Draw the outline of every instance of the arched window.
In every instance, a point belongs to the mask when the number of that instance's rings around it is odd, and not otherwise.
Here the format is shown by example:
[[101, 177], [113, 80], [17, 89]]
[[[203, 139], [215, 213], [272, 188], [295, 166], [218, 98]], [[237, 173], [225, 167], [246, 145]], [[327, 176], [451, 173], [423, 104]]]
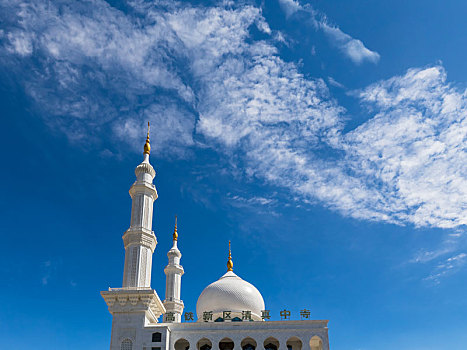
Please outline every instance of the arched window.
[[189, 342], [185, 339], [182, 338], [182, 339], [177, 340], [174, 345], [174, 349], [177, 350], [187, 350], [191, 347], [190, 346]]
[[253, 339], [249, 337], [242, 340], [241, 345], [242, 350], [255, 350], [257, 345], [256, 341]]
[[323, 350], [323, 343], [320, 337], [316, 336], [313, 336], [310, 341], [310, 346], [311, 350]]
[[289, 350], [301, 350], [302, 348], [302, 344], [301, 340], [297, 337], [292, 337], [287, 340], [286, 345], [288, 349]]
[[121, 344], [121, 350], [132, 350], [132, 341], [129, 339], [124, 339]]
[[161, 342], [161, 334], [160, 332], [156, 332], [152, 334], [152, 342]]
[[197, 344], [197, 349], [200, 350], [211, 350], [212, 348], [212, 343], [209, 339], [205, 338], [203, 338], [199, 340]]
[[234, 348], [234, 342], [229, 338], [223, 338], [219, 343], [219, 349], [222, 350], [233, 350]]
[[270, 337], [266, 339], [263, 344], [265, 350], [278, 350], [279, 348], [279, 342], [276, 338], [272, 337]]

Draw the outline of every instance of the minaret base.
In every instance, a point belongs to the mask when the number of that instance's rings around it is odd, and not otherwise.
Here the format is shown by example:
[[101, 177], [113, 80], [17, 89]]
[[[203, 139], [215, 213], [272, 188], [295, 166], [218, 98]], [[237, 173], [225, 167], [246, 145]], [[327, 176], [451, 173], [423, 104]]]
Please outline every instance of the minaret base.
[[112, 315], [124, 313], [144, 313], [146, 318], [145, 325], [150, 324], [157, 323], [160, 316], [167, 311], [154, 289], [146, 288], [109, 288], [109, 291], [102, 291], [101, 295], [108, 305], [109, 311]]
[[173, 300], [169, 301], [165, 299], [163, 303], [165, 307], [167, 312], [164, 314], [163, 318], [163, 322], [167, 323], [176, 322], [181, 322], [181, 316], [183, 312], [184, 308], [184, 304], [183, 301], [179, 300]]

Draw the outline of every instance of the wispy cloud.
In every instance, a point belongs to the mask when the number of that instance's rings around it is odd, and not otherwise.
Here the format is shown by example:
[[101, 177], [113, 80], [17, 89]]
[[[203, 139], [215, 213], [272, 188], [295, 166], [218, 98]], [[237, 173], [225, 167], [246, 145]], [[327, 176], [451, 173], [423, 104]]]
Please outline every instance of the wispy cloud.
[[278, 0], [287, 17], [288, 18], [301, 11], [308, 13], [308, 19], [312, 25], [317, 30], [321, 30], [329, 39], [332, 45], [336, 47], [354, 63], [356, 64], [360, 64], [366, 61], [373, 63], [377, 63], [381, 56], [376, 52], [369, 49], [365, 46], [361, 40], [355, 38], [344, 32], [336, 25], [330, 24], [327, 18], [314, 9], [310, 4], [301, 5], [298, 1], [292, 0]]
[[439, 285], [442, 279], [459, 270], [465, 265], [466, 259], [465, 261], [466, 256], [465, 252], [467, 248], [466, 234], [464, 228], [459, 228], [452, 230], [443, 232], [439, 235], [442, 237], [440, 241], [435, 243], [431, 249], [420, 249], [415, 254], [408, 262], [411, 264], [423, 265], [428, 271], [426, 276], [423, 280], [433, 285]]
[[297, 12], [301, 10], [303, 10], [303, 8], [298, 1], [292, 0], [279, 0], [279, 3], [286, 14], [288, 18], [289, 17]]
[[[109, 125], [118, 132], [130, 123], [143, 127], [142, 119], [150, 119], [160, 128], [161, 134], [169, 135], [183, 129], [191, 122], [190, 133], [194, 126], [195, 116], [189, 112], [194, 102], [194, 95], [189, 86], [182, 81], [182, 74], [175, 69], [177, 61], [184, 62], [186, 58], [178, 38], [161, 12], [153, 11], [144, 18], [139, 18], [133, 9], [133, 15], [126, 15], [103, 1], [91, 0], [86, 2], [9, 1], [1, 3], [1, 15], [5, 33], [0, 39], [2, 52], [0, 63], [17, 73], [18, 80], [36, 103], [36, 110], [40, 111], [49, 125], [66, 133], [70, 139], [78, 142], [85, 138], [89, 140], [95, 138]], [[175, 151], [193, 143], [187, 132], [183, 137], [172, 137]], [[170, 105], [182, 107], [171, 115], [170, 121], [161, 122], [156, 116], [171, 112]], [[29, 70], [24, 76], [22, 69]]]
[[442, 262], [438, 264], [432, 274], [431, 274], [424, 279], [435, 284], [439, 284], [442, 278], [448, 275], [452, 274], [456, 272], [464, 266], [467, 262], [467, 253], [461, 253], [450, 257], [446, 259]]
[[351, 60], [356, 64], [360, 64], [366, 61], [373, 63], [377, 63], [380, 59], [380, 55], [376, 52], [369, 49], [365, 46], [361, 40], [356, 39], [345, 33], [339, 28], [336, 26], [332, 26], [324, 21], [320, 21], [319, 26], [323, 31], [331, 40], [332, 43], [338, 48]]
[[230, 200], [239, 203], [244, 203], [250, 205], [260, 205], [264, 206], [273, 205], [277, 203], [277, 199], [273, 198], [268, 198], [261, 196], [244, 197], [239, 195], [233, 195], [229, 193], [228, 196]]
[[50, 279], [52, 274], [55, 269], [56, 268], [52, 265], [52, 261], [46, 261], [41, 264], [42, 275], [41, 280], [41, 284], [44, 286], [48, 285]]
[[249, 31], [254, 26], [266, 36], [272, 33], [260, 10], [253, 6], [205, 7], [173, 2], [167, 5], [134, 1], [126, 14], [99, 0], [75, 3], [57, 1], [52, 4], [38, 0], [30, 3], [11, 1], [2, 3], [0, 15], [5, 24], [0, 40], [0, 60], [17, 78], [51, 127], [62, 130], [75, 142], [90, 141], [109, 129], [118, 140], [135, 144], [148, 118], [154, 122], [154, 146], [158, 153], [171, 152], [182, 156], [197, 146], [210, 147], [226, 155], [239, 154], [244, 174], [286, 189], [305, 202], [320, 203], [347, 216], [362, 219], [429, 227], [451, 228], [467, 224], [466, 92], [447, 83], [445, 70], [440, 66], [409, 70], [406, 74], [373, 84], [354, 94], [366, 108], [371, 118], [350, 133], [344, 133], [345, 111], [331, 95], [325, 81], [304, 76], [296, 63], [282, 60], [273, 40], [254, 40]]
[[372, 85], [360, 92], [359, 97], [375, 115], [372, 119], [344, 137], [342, 145], [348, 155], [348, 163], [353, 171], [362, 177], [382, 194], [381, 201], [374, 201], [373, 205], [397, 220], [411, 222], [418, 226], [432, 226], [450, 228], [467, 224], [467, 146], [466, 142], [467, 128], [467, 106], [466, 91], [451, 86], [446, 80], [446, 72], [440, 65], [423, 69], [411, 69], [405, 75], [392, 78]]
[[328, 81], [329, 85], [343, 89], [346, 87], [341, 83], [337, 81], [332, 77], [328, 77]]

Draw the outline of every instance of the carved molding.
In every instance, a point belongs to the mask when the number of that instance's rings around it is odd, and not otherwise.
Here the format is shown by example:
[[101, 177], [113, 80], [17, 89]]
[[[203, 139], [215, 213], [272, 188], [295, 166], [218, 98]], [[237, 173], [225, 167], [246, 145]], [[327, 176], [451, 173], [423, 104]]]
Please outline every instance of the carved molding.
[[158, 197], [157, 191], [155, 187], [152, 183], [135, 181], [137, 182], [134, 182], [129, 191], [130, 196], [133, 198], [135, 195], [140, 194], [146, 195], [152, 198], [154, 202]]
[[137, 312], [145, 312], [150, 320], [155, 323], [160, 315], [165, 313], [166, 309], [155, 291], [151, 289], [114, 288], [107, 291], [102, 291], [101, 295], [108, 305], [109, 311], [113, 316], [114, 313]]
[[184, 270], [182, 266], [180, 265], [167, 265], [164, 270], [165, 274], [167, 275], [171, 273], [175, 274], [179, 274], [181, 277], [184, 273]]
[[124, 242], [125, 249], [132, 245], [141, 245], [150, 249], [153, 254], [157, 244], [157, 240], [155, 235], [153, 231], [147, 230], [141, 227], [136, 229], [135, 228], [131, 228], [126, 231], [122, 238]]

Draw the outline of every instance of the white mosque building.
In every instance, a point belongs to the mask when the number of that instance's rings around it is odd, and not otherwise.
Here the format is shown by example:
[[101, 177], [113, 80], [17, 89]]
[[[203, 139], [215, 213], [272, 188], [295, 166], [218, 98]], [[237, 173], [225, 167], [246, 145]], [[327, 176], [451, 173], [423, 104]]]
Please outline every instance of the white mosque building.
[[[123, 284], [122, 288], [111, 288], [101, 293], [113, 317], [110, 350], [285, 350], [329, 350], [327, 320], [293, 320], [271, 321], [262, 296], [254, 286], [241, 278], [234, 273], [230, 249], [226, 273], [216, 281], [207, 286], [200, 295], [196, 307], [197, 321], [192, 313], [183, 313], [184, 305], [181, 299], [181, 280], [184, 270], [180, 264], [181, 254], [177, 246], [178, 235], [176, 223], [173, 235], [173, 246], [168, 253], [168, 264], [164, 271], [166, 275], [165, 301], [161, 301], [156, 291], [151, 288], [152, 255], [157, 245], [157, 240], [152, 228], [153, 204], [158, 196], [153, 182], [155, 172], [149, 161], [150, 149], [149, 132], [144, 147], [144, 161], [135, 168], [136, 179], [129, 192], [132, 199], [131, 226], [123, 235], [125, 254]], [[157, 321], [162, 315], [162, 323]], [[182, 314], [185, 321], [197, 322], [182, 322]]]

